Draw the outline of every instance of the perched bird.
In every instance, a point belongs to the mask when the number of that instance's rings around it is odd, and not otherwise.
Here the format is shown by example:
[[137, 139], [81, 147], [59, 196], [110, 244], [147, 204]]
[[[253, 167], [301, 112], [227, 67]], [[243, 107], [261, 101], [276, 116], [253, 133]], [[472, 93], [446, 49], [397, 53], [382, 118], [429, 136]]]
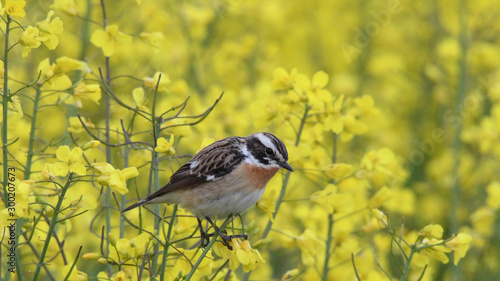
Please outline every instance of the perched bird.
[[243, 235], [226, 236], [215, 224], [212, 219], [239, 215], [257, 203], [263, 195], [266, 185], [281, 167], [293, 172], [292, 168], [288, 163], [288, 152], [282, 141], [272, 134], [264, 132], [258, 132], [245, 137], [229, 137], [215, 142], [201, 150], [189, 161], [174, 173], [167, 184], [157, 191], [123, 210], [122, 212], [147, 204], [163, 203], [178, 204], [197, 217], [202, 237], [202, 247], [207, 246], [210, 235], [205, 233], [201, 224], [201, 220], [206, 219], [215, 229], [225, 245], [230, 248], [228, 241], [235, 237], [247, 237]]

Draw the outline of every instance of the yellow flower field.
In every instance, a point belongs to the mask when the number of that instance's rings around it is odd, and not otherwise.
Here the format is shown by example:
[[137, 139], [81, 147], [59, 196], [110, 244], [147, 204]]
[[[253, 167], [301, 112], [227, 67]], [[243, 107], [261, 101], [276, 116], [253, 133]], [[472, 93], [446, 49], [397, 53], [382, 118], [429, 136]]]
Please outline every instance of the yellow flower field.
[[[1, 0], [1, 97], [0, 132], [2, 139], [0, 225], [0, 279], [7, 280], [369, 280], [499, 280], [498, 261], [500, 257], [500, 36], [500, 6], [494, 0], [429, 1], [386, 0], [368, 1], [262, 1], [216, 0], [211, 1], [109, 0]], [[248, 235], [248, 239], [234, 237], [227, 246], [210, 226], [207, 246], [203, 248], [196, 218], [177, 205], [158, 204], [120, 211], [162, 187], [173, 173], [202, 148], [227, 136], [246, 136], [261, 131], [273, 133], [285, 143], [294, 172], [282, 169], [273, 177], [257, 205], [233, 220], [220, 217], [216, 224], [230, 235]]]

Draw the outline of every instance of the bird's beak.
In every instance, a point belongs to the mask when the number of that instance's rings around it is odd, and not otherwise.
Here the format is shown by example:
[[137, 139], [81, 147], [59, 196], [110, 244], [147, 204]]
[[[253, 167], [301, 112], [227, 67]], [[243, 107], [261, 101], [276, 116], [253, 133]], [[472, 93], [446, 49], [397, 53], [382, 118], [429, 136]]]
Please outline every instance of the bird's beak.
[[282, 162], [284, 163], [280, 163], [280, 166], [288, 170], [293, 172], [294, 171], [292, 167], [286, 162]]

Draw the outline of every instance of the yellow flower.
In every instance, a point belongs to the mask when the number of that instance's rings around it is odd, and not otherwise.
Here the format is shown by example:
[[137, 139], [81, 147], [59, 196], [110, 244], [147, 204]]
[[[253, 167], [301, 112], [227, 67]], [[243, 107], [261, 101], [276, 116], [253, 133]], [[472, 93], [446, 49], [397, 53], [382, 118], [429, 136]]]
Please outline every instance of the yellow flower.
[[310, 198], [311, 202], [318, 204], [325, 208], [330, 213], [332, 213], [334, 209], [333, 208], [333, 198], [337, 192], [337, 186], [333, 184], [328, 184], [324, 189], [316, 192], [311, 195]]
[[265, 261], [258, 250], [252, 248], [249, 241], [248, 240], [244, 240], [242, 244], [242, 249], [238, 249], [236, 254], [237, 254], [239, 260], [242, 265], [242, 268], [244, 272], [248, 272], [255, 269], [259, 264], [264, 263], [265, 263]]
[[252, 248], [248, 240], [242, 242], [239, 238], [231, 239], [232, 250], [230, 250], [225, 246], [220, 243], [215, 244], [213, 249], [216, 254], [224, 259], [229, 259], [229, 268], [232, 270], [236, 270], [241, 264], [243, 271], [248, 272], [255, 269], [258, 265], [265, 262], [258, 250]]
[[[70, 117], [69, 120], [69, 124], [68, 131], [72, 133], [77, 134], [84, 132], [85, 130], [83, 126], [78, 117]], [[87, 128], [91, 129], [95, 128], [95, 125], [89, 121], [88, 121], [83, 117], [81, 117], [83, 121]]]
[[323, 128], [327, 131], [331, 131], [337, 134], [340, 134], [344, 129], [344, 124], [341, 112], [343, 105], [344, 99], [344, 95], [342, 95], [337, 98], [333, 104], [334, 105], [328, 104], [327, 105], [327, 112], [328, 114], [324, 121]]
[[360, 135], [365, 133], [368, 129], [367, 125], [358, 119], [355, 110], [349, 110], [346, 115], [342, 116], [344, 127], [344, 134], [341, 135], [344, 137], [347, 135], [348, 137], [343, 140], [350, 140], [353, 136], [354, 135]]
[[327, 176], [335, 181], [337, 181], [344, 178], [348, 175], [353, 171], [353, 169], [352, 165], [340, 163], [336, 164], [331, 164], [324, 168], [324, 171]]
[[133, 90], [132, 94], [134, 101], [135, 102], [137, 107], [140, 107], [144, 105], [144, 90], [142, 87], [138, 87]]
[[388, 227], [388, 220], [387, 215], [383, 212], [377, 209], [371, 209], [372, 217], [370, 221], [362, 227], [363, 231], [367, 233], [369, 233], [379, 229], [384, 229]]
[[117, 272], [114, 278], [114, 281], [128, 281], [129, 279], [128, 277], [127, 279], [126, 273], [124, 271], [121, 271]]
[[315, 203], [321, 206], [326, 209], [329, 213], [338, 212], [348, 212], [352, 210], [353, 206], [353, 198], [351, 193], [345, 192], [337, 192], [337, 186], [333, 184], [328, 184], [324, 189], [313, 193], [310, 197], [311, 202]]
[[51, 171], [54, 175], [59, 176], [66, 176], [70, 172], [75, 173], [79, 175], [86, 175], [86, 169], [84, 165], [80, 163], [82, 156], [82, 148], [76, 147], [71, 150], [68, 146], [64, 145], [59, 147], [56, 152], [57, 159], [58, 159], [62, 162], [59, 162], [52, 164]]
[[158, 79], [160, 79], [160, 75], [161, 73], [161, 78], [160, 82], [158, 86], [158, 91], [161, 92], [166, 92], [168, 88], [167, 88], [171, 83], [171, 81], [168, 75], [164, 74], [161, 72], [156, 72], [154, 76], [152, 77], [145, 77], [143, 78], [144, 86], [148, 88], [155, 89], [158, 82]]
[[295, 68], [291, 70], [290, 75], [285, 69], [281, 68], [276, 68], [273, 72], [273, 79], [271, 83], [272, 88], [277, 91], [282, 90], [290, 90], [294, 88], [294, 84], [296, 81], [296, 76], [298, 72]]
[[380, 114], [380, 111], [376, 108], [374, 106], [374, 100], [372, 96], [368, 95], [364, 95], [360, 98], [356, 98], [354, 99], [354, 103], [359, 111], [361, 112], [363, 116], [372, 117], [372, 116], [376, 116]]
[[458, 233], [455, 237], [445, 243], [445, 245], [449, 248], [454, 250], [454, 264], [457, 265], [460, 259], [464, 257], [465, 256], [468, 249], [469, 249], [470, 243], [472, 241], [472, 237], [470, 235], [463, 233]]
[[301, 235], [296, 238], [297, 244], [301, 251], [301, 258], [304, 265], [308, 266], [312, 266], [316, 265], [318, 253], [323, 252], [324, 246], [324, 242], [319, 239], [311, 229], [306, 229]]
[[151, 45], [152, 46], [156, 49], [159, 49], [161, 46], [161, 42], [164, 40], [165, 36], [160, 32], [142, 32], [140, 35], [140, 39], [147, 44]]
[[384, 186], [376, 192], [372, 198], [370, 200], [368, 204], [368, 208], [373, 209], [371, 208], [376, 208], [380, 206], [390, 199], [392, 195], [392, 192], [388, 187]]
[[298, 94], [300, 99], [304, 101], [307, 100], [307, 102], [313, 109], [324, 111], [326, 104], [331, 104], [333, 98], [331, 94], [328, 90], [324, 89], [328, 82], [329, 78], [327, 74], [322, 71], [317, 71], [313, 76], [311, 80], [304, 74], [298, 74], [296, 78], [295, 88], [293, 93], [296, 95]]
[[54, 176], [51, 171], [51, 166], [53, 165], [49, 163], [45, 163], [44, 166], [44, 167], [41, 172], [34, 177], [35, 180], [38, 181], [47, 181], [52, 180]]
[[129, 192], [126, 186], [126, 180], [135, 177], [139, 175], [138, 171], [136, 167], [128, 167], [122, 170], [116, 169], [109, 163], [94, 163], [90, 166], [100, 175], [97, 180], [98, 183], [105, 186], [107, 185], [111, 187], [112, 190], [117, 192], [123, 195]]
[[74, 102], [76, 107], [78, 108], [82, 108], [82, 100], [86, 100], [91, 101], [99, 105], [99, 101], [101, 97], [101, 89], [99, 85], [97, 84], [86, 84], [82, 81], [78, 86], [74, 88]]
[[51, 19], [55, 11], [49, 11], [45, 20], [37, 23], [36, 25], [40, 31], [39, 35], [39, 39], [44, 43], [49, 50], [52, 50], [56, 48], [59, 42], [57, 35], [63, 33], [63, 23], [59, 17]]
[[55, 0], [53, 4], [51, 5], [50, 6], [51, 9], [54, 9], [62, 12], [70, 16], [75, 16], [78, 14], [77, 7], [73, 0]]
[[39, 36], [40, 32], [38, 28], [32, 26], [28, 26], [24, 31], [18, 41], [22, 47], [23, 45], [24, 47], [22, 54], [22, 57], [27, 57], [32, 48], [38, 48], [41, 44], [41, 40]]
[[472, 224], [474, 230], [483, 235], [488, 236], [492, 235], [494, 230], [493, 226], [495, 222], [495, 213], [492, 209], [488, 207], [484, 206], [480, 207], [470, 215], [470, 220]]
[[129, 241], [134, 253], [134, 257], [137, 258], [141, 258], [145, 255], [147, 250], [148, 250], [148, 246], [152, 246], [152, 236], [148, 233], [143, 233], [133, 238]]
[[128, 44], [132, 42], [132, 37], [121, 32], [119, 30], [117, 25], [109, 25], [103, 30], [97, 30], [92, 34], [91, 38], [91, 42], [97, 47], [101, 48], [105, 56], [109, 57], [113, 55], [117, 44]]
[[6, 0], [5, 5], [5, 12], [10, 16], [24, 18], [26, 14], [24, 10], [24, 5], [25, 7], [26, 3], [24, 0]]
[[383, 229], [388, 227], [388, 220], [387, 215], [383, 212], [377, 209], [371, 209], [372, 214], [373, 216], [377, 221], [380, 227], [381, 228]]
[[175, 225], [175, 234], [181, 234], [185, 233], [189, 231], [191, 232], [198, 226], [195, 219], [191, 217], [181, 209], [179, 209], [178, 212], [179, 215], [176, 218], [177, 221]]
[[149, 108], [144, 105], [146, 102], [145, 96], [144, 89], [143, 87], [136, 87], [132, 92], [132, 96], [137, 108], [140, 110], [147, 112], [149, 112]]
[[259, 200], [256, 207], [268, 215], [269, 219], [274, 222], [273, 215], [275, 211], [275, 204], [276, 190], [273, 189], [269, 194], [268, 196], [263, 197]]
[[72, 83], [68, 76], [62, 73], [55, 73], [56, 64], [50, 64], [49, 57], [40, 62], [37, 71], [42, 73], [41, 74], [42, 88], [48, 90], [63, 90], [67, 89], [71, 87]]
[[313, 75], [310, 87], [312, 91], [317, 91], [317, 90], [325, 88], [327, 86], [329, 79], [329, 77], [327, 73], [323, 71], [318, 71]]
[[[427, 256], [438, 260], [445, 264], [448, 263], [449, 259], [446, 254], [447, 253], [451, 252], [452, 250], [442, 245], [443, 241], [441, 240], [424, 238], [422, 242], [419, 246], [425, 247], [419, 252]], [[431, 247], [426, 247], [429, 246]]]
[[427, 255], [416, 252], [413, 257], [411, 264], [412, 265], [414, 265], [418, 267], [424, 267], [429, 263], [429, 259]]
[[381, 187], [389, 183], [390, 180], [401, 180], [405, 178], [408, 172], [401, 165], [393, 151], [387, 148], [381, 148], [381, 149], [370, 151], [364, 155], [361, 161], [361, 166], [362, 170], [357, 175], [364, 177], [369, 180], [374, 187]]
[[72, 193], [67, 195], [67, 199], [72, 202], [70, 202], [70, 209], [73, 210], [92, 210], [96, 208], [98, 200], [96, 198], [92, 193], [88, 193], [80, 194], [76, 192], [77, 193]]
[[[126, 180], [130, 178], [135, 177], [138, 175], [138, 170], [134, 167], [130, 168], [125, 168], [129, 170], [125, 170], [120, 171], [118, 170], [113, 173], [109, 176], [105, 182], [105, 184], [109, 185], [112, 189], [113, 190], [123, 195], [123, 194], [128, 193], [128, 189], [126, 187]], [[98, 179], [98, 183], [99, 181], [102, 185], [102, 177], [106, 178], [106, 176], [101, 176], [100, 178], [101, 180]]]
[[169, 140], [167, 141], [165, 138], [161, 137], [157, 140], [157, 146], [155, 149], [156, 152], [163, 152], [170, 156], [175, 155], [175, 148], [173, 147], [174, 143], [174, 135], [171, 135]]
[[498, 210], [500, 207], [500, 183], [496, 181], [492, 181], [486, 188], [486, 190], [488, 195], [486, 203], [490, 207], [494, 210]]
[[27, 213], [29, 206], [29, 196], [33, 191], [36, 185], [34, 180], [25, 180], [20, 182], [19, 182], [16, 189], [16, 207], [15, 205], [16, 210], [16, 214], [20, 217], [27, 215]]
[[[172, 271], [174, 274], [180, 272], [180, 271], [184, 272], [188, 272], [192, 268], [192, 264], [196, 262], [202, 253], [199, 249], [193, 249], [191, 250], [184, 250], [183, 252], [184, 256], [188, 259], [184, 258], [179, 259], [175, 265]], [[202, 276], [208, 275], [212, 273], [213, 263], [214, 265], [213, 258], [210, 251], [206, 256], [201, 262], [192, 279], [195, 280], [203, 280]]]
[[100, 163], [95, 163], [91, 164], [91, 167], [100, 174], [109, 174], [115, 171], [116, 170], [111, 164], [102, 162], [98, 162]]
[[426, 226], [421, 230], [419, 231], [419, 235], [422, 236], [432, 239], [441, 239], [444, 231], [442, 227], [438, 224], [431, 224]]
[[64, 56], [57, 59], [53, 70], [55, 76], [56, 75], [61, 74], [65, 74], [71, 71], [79, 70], [81, 71], [90, 72], [90, 69], [87, 63], [83, 61], [81, 61]]

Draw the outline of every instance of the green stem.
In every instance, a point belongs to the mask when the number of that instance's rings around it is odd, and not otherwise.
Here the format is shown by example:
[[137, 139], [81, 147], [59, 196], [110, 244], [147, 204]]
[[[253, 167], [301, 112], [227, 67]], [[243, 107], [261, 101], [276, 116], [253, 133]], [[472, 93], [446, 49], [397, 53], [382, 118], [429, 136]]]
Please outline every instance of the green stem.
[[[85, 60], [87, 57], [87, 53], [89, 48], [90, 38], [90, 21], [84, 21], [86, 20], [82, 21], [81, 35], [82, 41], [82, 46], [80, 56], [80, 60]], [[92, 15], [93, 7], [92, 0], [86, 0], [86, 13], [85, 18], [90, 19]]]
[[71, 172], [65, 184], [62, 189], [56, 206], [52, 217], [44, 244], [37, 266], [32, 279], [33, 281], [37, 280], [44, 262], [45, 256], [46, 256], [50, 241], [53, 235], [58, 219], [58, 215], [60, 210], [67, 191], [71, 182], [73, 174]]
[[[119, 232], [120, 230], [119, 236], [120, 238], [124, 238], [125, 226], [125, 222], [123, 216], [120, 216]], [[130, 148], [127, 144], [127, 146], [125, 146], [124, 157], [124, 167], [128, 167], [129, 165], [129, 156]], [[126, 199], [126, 194], [125, 194], [121, 196], [121, 204], [122, 208], [127, 205], [126, 204], [127, 200]], [[127, 185], [128, 187], [129, 185], [129, 184], [132, 180], [128, 179], [126, 183]]]
[[171, 244], [170, 241], [173, 228], [173, 225], [178, 206], [179, 205], [175, 204], [173, 209], [170, 221], [164, 248], [163, 250], [162, 261], [162, 265], [160, 271], [160, 281], [164, 281], [167, 259], [168, 251]]
[[[330, 252], [332, 245], [333, 237], [332, 237], [334, 222], [334, 218], [333, 213], [329, 213], [331, 214], [328, 214], [328, 224], [326, 242], [325, 254], [322, 280], [324, 281], [328, 280], [329, 264]], [[337, 157], [337, 145], [338, 135], [334, 133], [333, 136], [333, 144], [332, 159], [332, 163], [336, 163]]]
[[[108, 233], [111, 232], [112, 227], [111, 220], [111, 211], [112, 193], [111, 188], [107, 185], [105, 196], [106, 207], [105, 208], [105, 216], [106, 230]], [[105, 116], [106, 120], [105, 127], [105, 135], [106, 143], [110, 143], [110, 128], [111, 110], [110, 106], [111, 102], [109, 95], [106, 95], [105, 100]], [[110, 57], [105, 57], [105, 70], [106, 72], [105, 81], [103, 81], [108, 89], [112, 88], [110, 84], [111, 79], [110, 66]], [[103, 27], [106, 28], [108, 23], [106, 9], [104, 0], [100, 0], [103, 17]], [[110, 164], [112, 160], [111, 153], [111, 147], [106, 145], [106, 162]], [[106, 254], [110, 252], [109, 248], [110, 244], [108, 238], [107, 241]]]
[[[160, 75], [157, 82], [154, 93], [153, 97], [152, 112], [152, 123], [154, 148], [157, 146], [157, 140], [159, 137], [161, 129], [161, 117], [159, 118], [156, 117], [156, 110], [158, 91], [159, 84], [162, 77]], [[151, 165], [153, 185], [153, 190], [155, 191], [159, 190], [160, 186], [159, 181], [159, 157], [158, 153], [153, 148], [152, 153], [152, 160]], [[160, 213], [160, 204], [155, 204], [153, 208], [155, 213], [154, 222], [155, 227], [160, 227], [161, 222], [159, 213]], [[152, 260], [151, 273], [156, 274], [157, 273], [158, 259], [157, 257]], [[159, 252], [159, 244], [154, 244], [154, 251], [155, 253]]]
[[[460, 199], [461, 189], [459, 176], [460, 160], [460, 154], [461, 144], [460, 137], [462, 129], [462, 124], [463, 120], [455, 127], [453, 138], [452, 148], [454, 161], [453, 172], [453, 184], [451, 192], [450, 231], [455, 234], [458, 230], [459, 226], [458, 218], [459, 218]], [[462, 110], [466, 89], [467, 70], [466, 57], [467, 46], [466, 29], [466, 0], [461, 0], [460, 3], [459, 19], [460, 23], [460, 34], [459, 40], [461, 48], [461, 57], [459, 63], [459, 69], [458, 85], [456, 101], [456, 110]], [[460, 280], [460, 268], [447, 265], [452, 267], [452, 274], [455, 280]]]
[[36, 91], [34, 102], [32, 115], [31, 124], [30, 136], [28, 146], [27, 160], [26, 161], [24, 178], [29, 180], [31, 173], [31, 168], [33, 160], [34, 153], [33, 149], [35, 141], [36, 126], [38, 110], [39, 102], [41, 94], [41, 89], [38, 87]]
[[[265, 239], [268, 235], [272, 227], [274, 221], [277, 215], [280, 208], [282, 202], [283, 202], [287, 187], [291, 173], [289, 170], [285, 175], [282, 186], [277, 202], [276, 201], [275, 211], [273, 214], [273, 220], [269, 220], [265, 228], [261, 237], [261, 239]], [[307, 119], [309, 110], [310, 110], [310, 106], [306, 105], [303, 116], [302, 115], [300, 126], [297, 135], [296, 140], [294, 145], [297, 146], [299, 145], [301, 136]]]
[[[455, 128], [452, 143], [452, 148], [454, 160], [453, 173], [453, 182], [451, 198], [450, 227], [452, 233], [456, 233], [458, 230], [458, 221], [457, 221], [460, 195], [461, 189], [458, 175], [460, 164], [460, 146], [461, 148], [460, 138], [463, 119], [462, 122], [458, 123]], [[465, 18], [465, 0], [460, 0], [460, 23], [461, 31], [459, 41], [462, 49], [461, 56], [459, 63], [459, 70], [457, 94], [455, 108], [460, 111], [463, 107], [463, 104], [466, 88], [467, 71], [466, 58], [466, 49]]]
[[[210, 250], [217, 240], [218, 236], [218, 232], [214, 231], [214, 235], [213, 237], [200, 256], [189, 272], [185, 279], [185, 281], [190, 281], [194, 273], [197, 269], [203, 260], [204, 258]], [[224, 222], [220, 228], [220, 230], [224, 230], [228, 223], [229, 223], [233, 220], [232, 219], [230, 215]]]
[[404, 281], [407, 280], [408, 275], [410, 270], [411, 263], [413, 256], [416, 251], [415, 252], [415, 248], [411, 248], [411, 250], [407, 260], [406, 259], [405, 267], [403, 271], [403, 273], [400, 279], [400, 281]]
[[332, 243], [332, 237], [334, 221], [333, 213], [328, 214], [328, 223], [327, 236], [325, 254], [323, 270], [323, 274], [322, 279], [323, 281], [327, 281], [328, 279], [329, 266], [330, 250]]

